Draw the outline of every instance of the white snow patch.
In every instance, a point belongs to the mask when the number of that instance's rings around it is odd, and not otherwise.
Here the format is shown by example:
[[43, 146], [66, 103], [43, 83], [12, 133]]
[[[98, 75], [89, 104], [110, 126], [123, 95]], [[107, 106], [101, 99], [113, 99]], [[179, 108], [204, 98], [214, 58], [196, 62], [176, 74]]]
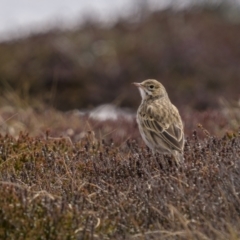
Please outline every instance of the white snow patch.
[[112, 104], [103, 104], [105, 105], [101, 105], [95, 108], [89, 113], [89, 117], [95, 120], [103, 121], [108, 120], [116, 120], [120, 118], [123, 118], [128, 120], [132, 120], [134, 117], [134, 115], [130, 110], [126, 109], [120, 108]]

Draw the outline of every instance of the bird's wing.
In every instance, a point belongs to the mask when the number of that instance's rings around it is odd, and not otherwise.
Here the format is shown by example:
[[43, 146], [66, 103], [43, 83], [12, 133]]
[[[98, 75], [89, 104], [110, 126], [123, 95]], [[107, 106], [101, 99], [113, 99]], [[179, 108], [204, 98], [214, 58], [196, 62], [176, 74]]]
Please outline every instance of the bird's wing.
[[[176, 108], [174, 106], [173, 111], [177, 111], [177, 115], [173, 116], [170, 111], [169, 115], [167, 112], [163, 117], [161, 111], [157, 111], [153, 108], [151, 107], [148, 111], [147, 117], [143, 119], [143, 123], [145, 126], [150, 132], [150, 133], [157, 144], [157, 139], [159, 138], [163, 141], [172, 149], [182, 152], [183, 148], [184, 140], [184, 136], [182, 123], [178, 112]], [[170, 119], [170, 113], [172, 117]]]

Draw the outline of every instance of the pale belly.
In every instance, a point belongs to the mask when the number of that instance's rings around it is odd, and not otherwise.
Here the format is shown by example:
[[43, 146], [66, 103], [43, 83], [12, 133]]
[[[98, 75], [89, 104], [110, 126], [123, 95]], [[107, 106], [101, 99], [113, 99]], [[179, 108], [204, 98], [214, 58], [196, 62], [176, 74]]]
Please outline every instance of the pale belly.
[[155, 151], [159, 152], [163, 154], [167, 154], [171, 153], [170, 149], [169, 148], [163, 140], [159, 137], [158, 137], [156, 141], [154, 141], [149, 133], [148, 135], [146, 129], [145, 131], [143, 130], [141, 122], [140, 122], [137, 117], [137, 122], [139, 129], [140, 134], [143, 140], [148, 147], [155, 152]]
[[169, 149], [168, 145], [159, 137], [155, 137], [155, 140], [152, 138], [150, 133], [146, 130], [144, 131], [141, 123], [137, 117], [137, 122], [139, 131], [143, 140], [148, 147], [155, 152], [155, 151], [159, 152], [163, 154], [167, 154], [171, 153], [171, 149]]

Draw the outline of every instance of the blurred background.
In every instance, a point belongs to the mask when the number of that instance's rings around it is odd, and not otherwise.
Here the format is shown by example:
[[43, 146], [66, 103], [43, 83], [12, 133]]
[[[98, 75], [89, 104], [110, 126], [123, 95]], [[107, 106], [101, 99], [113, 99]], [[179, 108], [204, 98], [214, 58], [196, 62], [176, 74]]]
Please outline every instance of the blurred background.
[[1, 0], [0, 15], [0, 92], [3, 97], [11, 92], [26, 102], [34, 105], [35, 100], [39, 100], [60, 110], [81, 109], [90, 109], [105, 103], [113, 103], [120, 107], [125, 107], [136, 109], [140, 102], [140, 95], [130, 82], [140, 82], [149, 78], [154, 78], [162, 82], [168, 91], [173, 103], [179, 107], [187, 106], [193, 109], [201, 111], [208, 109], [218, 108], [220, 99], [224, 99], [238, 101], [240, 93], [240, 0], [234, 0], [172, 0], [118, 0], [114, 1], [106, 0], [90, 0], [86, 1], [76, 0], [61, 1], [53, 0], [32, 1], [28, 0]]

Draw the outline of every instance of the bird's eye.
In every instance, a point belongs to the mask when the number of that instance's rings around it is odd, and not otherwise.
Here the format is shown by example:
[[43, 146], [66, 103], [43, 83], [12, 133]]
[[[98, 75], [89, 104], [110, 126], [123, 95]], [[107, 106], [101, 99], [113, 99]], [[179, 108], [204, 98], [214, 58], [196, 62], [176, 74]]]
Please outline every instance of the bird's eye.
[[152, 89], [154, 88], [154, 85], [150, 85], [149, 88]]

